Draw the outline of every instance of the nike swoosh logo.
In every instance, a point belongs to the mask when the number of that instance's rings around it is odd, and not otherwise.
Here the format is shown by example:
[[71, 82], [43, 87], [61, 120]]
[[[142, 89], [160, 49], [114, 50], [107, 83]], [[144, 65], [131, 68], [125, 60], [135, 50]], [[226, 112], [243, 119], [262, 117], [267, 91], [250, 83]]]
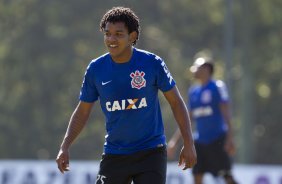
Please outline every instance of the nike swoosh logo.
[[105, 82], [102, 81], [102, 85], [105, 85], [111, 82], [112, 80]]

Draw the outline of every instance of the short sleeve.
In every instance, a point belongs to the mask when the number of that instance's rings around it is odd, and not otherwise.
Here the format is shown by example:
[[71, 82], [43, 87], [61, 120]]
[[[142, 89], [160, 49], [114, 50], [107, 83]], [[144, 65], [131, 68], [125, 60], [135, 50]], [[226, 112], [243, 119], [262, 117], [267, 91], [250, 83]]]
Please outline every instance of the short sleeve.
[[229, 100], [229, 96], [227, 88], [224, 82], [220, 80], [217, 80], [216, 82], [217, 92], [218, 90], [219, 100], [222, 102], [228, 102]]
[[165, 63], [160, 57], [156, 56], [155, 59], [156, 59], [157, 67], [157, 86], [161, 91], [165, 92], [171, 89], [175, 86], [176, 83], [167, 67]]
[[91, 103], [97, 100], [99, 95], [99, 94], [95, 85], [95, 78], [92, 65], [91, 66], [91, 62], [89, 66], [88, 66], [86, 71], [84, 77], [80, 93], [80, 95], [79, 99], [82, 101]]

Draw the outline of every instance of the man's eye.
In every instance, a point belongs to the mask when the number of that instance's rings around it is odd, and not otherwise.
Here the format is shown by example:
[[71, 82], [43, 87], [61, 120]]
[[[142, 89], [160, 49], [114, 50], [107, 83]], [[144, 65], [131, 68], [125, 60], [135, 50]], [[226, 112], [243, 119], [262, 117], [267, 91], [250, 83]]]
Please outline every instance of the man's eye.
[[116, 36], [118, 37], [122, 37], [124, 35], [121, 33], [117, 33]]

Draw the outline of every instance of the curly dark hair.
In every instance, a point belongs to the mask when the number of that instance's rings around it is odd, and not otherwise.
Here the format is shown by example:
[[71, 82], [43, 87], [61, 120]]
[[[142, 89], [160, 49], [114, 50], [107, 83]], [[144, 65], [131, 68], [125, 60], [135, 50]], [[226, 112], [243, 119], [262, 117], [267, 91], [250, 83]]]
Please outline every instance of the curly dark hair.
[[135, 41], [134, 40], [133, 45], [136, 45], [137, 41], [139, 38], [140, 30], [139, 19], [136, 15], [130, 8], [120, 7], [113, 7], [113, 8], [107, 11], [101, 20], [100, 25], [100, 30], [103, 31], [104, 31], [105, 27], [108, 22], [114, 23], [119, 22], [124, 22], [124, 23], [127, 28], [129, 33], [131, 33], [135, 31], [137, 32], [137, 37]]

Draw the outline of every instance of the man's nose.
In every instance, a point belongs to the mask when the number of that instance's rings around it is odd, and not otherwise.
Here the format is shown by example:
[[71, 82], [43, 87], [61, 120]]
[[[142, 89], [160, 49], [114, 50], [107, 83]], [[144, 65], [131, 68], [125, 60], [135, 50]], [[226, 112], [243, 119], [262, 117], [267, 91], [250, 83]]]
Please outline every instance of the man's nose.
[[109, 35], [107, 38], [108, 41], [116, 41], [117, 39], [118, 38], [114, 35]]

